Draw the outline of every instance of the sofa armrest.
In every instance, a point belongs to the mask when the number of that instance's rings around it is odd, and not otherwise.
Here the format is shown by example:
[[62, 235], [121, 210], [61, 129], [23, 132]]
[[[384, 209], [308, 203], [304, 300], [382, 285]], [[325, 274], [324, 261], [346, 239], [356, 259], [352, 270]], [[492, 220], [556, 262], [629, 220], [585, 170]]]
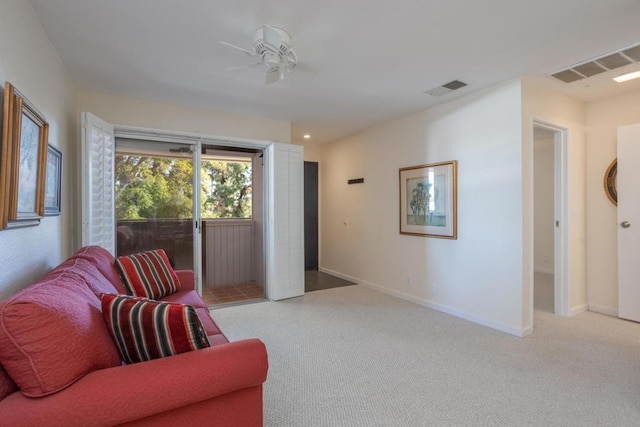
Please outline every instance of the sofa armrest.
[[192, 270], [176, 270], [175, 272], [180, 282], [182, 290], [195, 290], [194, 278], [194, 274]]
[[3, 425], [20, 426], [47, 425], [74, 426], [92, 426], [115, 425], [143, 418], [220, 396], [233, 391], [262, 385], [266, 379], [268, 366], [266, 348], [260, 340], [249, 339], [150, 361], [94, 371], [60, 392], [41, 398], [28, 398], [18, 392], [0, 401], [0, 419]]

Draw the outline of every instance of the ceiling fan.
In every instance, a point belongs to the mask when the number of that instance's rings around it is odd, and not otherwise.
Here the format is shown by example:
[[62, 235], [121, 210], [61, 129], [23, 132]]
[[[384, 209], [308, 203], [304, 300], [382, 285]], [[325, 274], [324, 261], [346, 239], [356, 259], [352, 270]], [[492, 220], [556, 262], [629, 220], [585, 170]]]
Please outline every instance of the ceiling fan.
[[218, 41], [222, 44], [238, 50], [251, 57], [256, 58], [256, 62], [242, 66], [226, 68], [229, 70], [234, 70], [258, 67], [262, 65], [266, 66], [266, 73], [265, 84], [271, 84], [283, 80], [285, 73], [292, 73], [294, 69], [305, 72], [308, 74], [314, 74], [318, 71], [315, 68], [299, 62], [296, 54], [292, 47], [292, 37], [288, 32], [280, 28], [268, 25], [263, 25], [254, 31], [253, 40], [253, 50], [249, 50], [224, 41]]

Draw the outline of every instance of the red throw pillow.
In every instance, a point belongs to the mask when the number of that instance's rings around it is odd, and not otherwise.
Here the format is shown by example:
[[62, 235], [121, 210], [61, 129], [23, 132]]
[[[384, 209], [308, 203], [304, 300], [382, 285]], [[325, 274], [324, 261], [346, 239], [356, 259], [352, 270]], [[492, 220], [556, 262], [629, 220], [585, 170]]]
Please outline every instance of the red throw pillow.
[[163, 302], [123, 295], [101, 294], [103, 316], [114, 341], [126, 363], [133, 363], [170, 356], [211, 346], [210, 345], [205, 330], [193, 306], [176, 303]]
[[116, 260], [116, 265], [121, 273], [126, 290], [129, 295], [143, 297], [153, 299], [158, 299], [176, 292], [180, 289], [180, 283], [176, 274], [171, 266], [164, 250], [160, 249], [119, 257]]

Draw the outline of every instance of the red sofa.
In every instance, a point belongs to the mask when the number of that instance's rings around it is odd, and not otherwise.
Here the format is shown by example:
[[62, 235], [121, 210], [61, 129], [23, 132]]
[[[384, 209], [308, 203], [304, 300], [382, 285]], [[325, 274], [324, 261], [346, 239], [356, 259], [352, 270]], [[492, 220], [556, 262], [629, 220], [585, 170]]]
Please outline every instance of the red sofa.
[[102, 318], [99, 294], [104, 293], [125, 293], [111, 253], [97, 246], [89, 246], [80, 250], [36, 283], [0, 303], [0, 426], [84, 426], [143, 425], [154, 426], [171, 425], [262, 426], [262, 385], [266, 379], [268, 366], [265, 345], [255, 338], [230, 343], [210, 316], [207, 307], [193, 288], [193, 272], [177, 271], [182, 289], [162, 300], [195, 305], [212, 347], [173, 356], [124, 366]]

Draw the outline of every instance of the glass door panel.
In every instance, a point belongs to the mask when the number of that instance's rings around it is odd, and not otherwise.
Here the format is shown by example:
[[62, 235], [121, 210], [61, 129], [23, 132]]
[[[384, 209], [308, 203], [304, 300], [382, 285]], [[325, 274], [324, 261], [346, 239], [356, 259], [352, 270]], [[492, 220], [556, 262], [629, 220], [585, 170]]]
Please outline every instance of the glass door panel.
[[190, 145], [173, 143], [133, 140], [116, 138], [115, 175], [116, 249], [117, 256], [155, 249], [164, 249], [174, 268], [196, 270], [194, 251], [194, 157]]

